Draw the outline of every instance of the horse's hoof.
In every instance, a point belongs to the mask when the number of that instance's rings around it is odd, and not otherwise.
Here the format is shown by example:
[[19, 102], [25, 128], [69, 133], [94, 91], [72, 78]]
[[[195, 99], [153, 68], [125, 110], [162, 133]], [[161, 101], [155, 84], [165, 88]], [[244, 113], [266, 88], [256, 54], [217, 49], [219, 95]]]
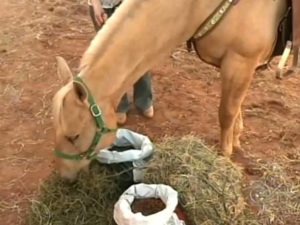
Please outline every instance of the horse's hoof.
[[232, 150], [221, 150], [223, 151], [219, 152], [219, 155], [229, 158], [230, 158], [232, 154]]
[[232, 155], [231, 156], [232, 160], [235, 161], [239, 162], [243, 162], [247, 160], [247, 157], [245, 156], [245, 152], [243, 148], [240, 146], [234, 146], [233, 149], [234, 150]]
[[238, 144], [233, 146], [233, 151], [236, 152], [242, 152], [243, 154], [244, 150], [241, 146], [242, 145]]

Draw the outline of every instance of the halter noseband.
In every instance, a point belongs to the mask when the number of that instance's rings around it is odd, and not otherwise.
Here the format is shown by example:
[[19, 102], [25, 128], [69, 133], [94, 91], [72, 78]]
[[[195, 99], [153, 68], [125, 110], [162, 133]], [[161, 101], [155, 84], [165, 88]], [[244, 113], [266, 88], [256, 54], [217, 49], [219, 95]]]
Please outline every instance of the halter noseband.
[[54, 152], [57, 157], [69, 160], [73, 160], [77, 161], [81, 160], [86, 159], [90, 160], [96, 157], [97, 154], [94, 151], [96, 147], [101, 139], [102, 135], [107, 133], [116, 131], [118, 129], [111, 129], [106, 127], [104, 121], [102, 117], [102, 112], [96, 102], [87, 86], [79, 76], [78, 76], [76, 77], [75, 77], [73, 82], [76, 82], [83, 86], [86, 90], [87, 94], [87, 99], [89, 103], [89, 108], [91, 112], [91, 114], [95, 120], [96, 126], [96, 131], [93, 139], [92, 142], [89, 147], [86, 151], [78, 154], [69, 154], [65, 153], [58, 149], [55, 149]]

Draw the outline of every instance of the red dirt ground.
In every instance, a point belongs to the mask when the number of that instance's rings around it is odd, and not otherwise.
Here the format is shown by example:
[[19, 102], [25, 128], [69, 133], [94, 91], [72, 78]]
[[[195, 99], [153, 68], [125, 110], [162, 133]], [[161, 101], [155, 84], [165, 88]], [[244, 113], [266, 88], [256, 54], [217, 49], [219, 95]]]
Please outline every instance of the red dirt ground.
[[[59, 55], [65, 57], [75, 72], [82, 54], [87, 47], [94, 33], [87, 11], [86, 0], [1, 0], [0, 5], [0, 93], [1, 100], [0, 121], [0, 148], [0, 225], [7, 225], [25, 224], [24, 220], [26, 208], [38, 189], [39, 184], [52, 170], [52, 163], [53, 131], [51, 117], [51, 100], [54, 94], [62, 85], [56, 74], [55, 56]], [[154, 141], [158, 141], [165, 136], [180, 136], [192, 133], [201, 136], [209, 145], [218, 145], [219, 131], [217, 112], [220, 95], [220, 82], [218, 70], [200, 61], [193, 52], [189, 54], [183, 46], [176, 49], [165, 61], [153, 68], [153, 76], [156, 114], [153, 120], [144, 119], [133, 109], [130, 113], [127, 127], [147, 135]], [[245, 128], [242, 138], [244, 150], [258, 159], [273, 160], [294, 159], [299, 156], [300, 132], [300, 100], [299, 89], [300, 79], [299, 75], [291, 75], [281, 80], [276, 80], [274, 74], [267, 70], [256, 74], [243, 107]], [[298, 176], [300, 167], [294, 167], [290, 170]], [[236, 160], [243, 163], [240, 153]]]

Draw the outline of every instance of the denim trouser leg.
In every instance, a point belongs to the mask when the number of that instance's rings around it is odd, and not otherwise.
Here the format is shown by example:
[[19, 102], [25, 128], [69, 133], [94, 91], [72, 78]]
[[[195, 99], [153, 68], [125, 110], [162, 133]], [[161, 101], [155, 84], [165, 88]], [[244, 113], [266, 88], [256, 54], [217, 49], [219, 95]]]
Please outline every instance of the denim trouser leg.
[[129, 109], [129, 102], [128, 97], [126, 92], [122, 97], [119, 103], [117, 108], [117, 112], [122, 113], [126, 113]]
[[153, 103], [152, 87], [151, 80], [151, 76], [150, 72], [146, 72], [134, 85], [134, 93], [133, 95], [134, 103], [138, 110], [144, 111], [150, 107]]
[[[146, 72], [134, 85], [134, 90], [133, 97], [135, 105], [136, 106], [138, 110], [143, 111], [147, 110], [153, 103], [153, 99], [151, 81], [151, 77], [150, 72]], [[117, 108], [117, 112], [120, 112], [124, 113], [128, 111], [129, 109], [129, 102], [127, 94], [124, 94]]]

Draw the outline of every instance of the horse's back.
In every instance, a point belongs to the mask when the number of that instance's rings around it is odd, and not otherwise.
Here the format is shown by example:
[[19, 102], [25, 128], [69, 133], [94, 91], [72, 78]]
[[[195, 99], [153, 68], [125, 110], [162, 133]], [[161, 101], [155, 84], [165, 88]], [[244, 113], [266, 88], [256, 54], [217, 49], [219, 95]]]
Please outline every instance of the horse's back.
[[283, 17], [287, 6], [285, 0], [266, 0], [262, 1], [244, 0], [240, 0], [236, 5], [232, 7], [228, 13], [215, 29], [202, 39], [196, 40], [196, 48], [202, 58], [207, 61], [216, 65], [220, 64], [223, 57], [230, 51], [245, 57], [259, 57], [258, 62], [263, 63], [271, 55], [277, 36], [277, 31], [280, 21]]

